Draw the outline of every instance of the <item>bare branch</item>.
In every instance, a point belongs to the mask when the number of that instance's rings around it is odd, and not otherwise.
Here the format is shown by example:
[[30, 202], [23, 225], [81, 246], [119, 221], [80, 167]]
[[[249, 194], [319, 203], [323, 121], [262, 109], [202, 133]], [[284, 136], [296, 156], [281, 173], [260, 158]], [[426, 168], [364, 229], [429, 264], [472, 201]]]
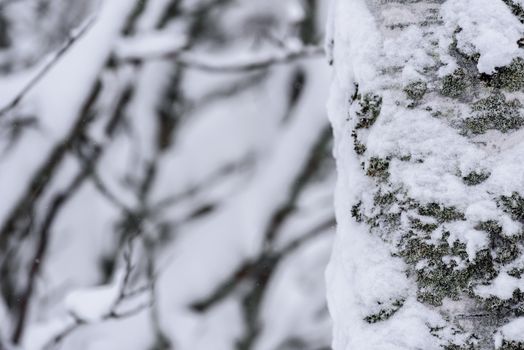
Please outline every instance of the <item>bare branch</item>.
[[39, 276], [50, 242], [51, 232], [51, 228], [55, 220], [61, 209], [72, 197], [76, 192], [83, 182], [85, 176], [85, 172], [79, 172], [63, 192], [56, 194], [51, 203], [49, 209], [42, 222], [41, 227], [38, 232], [38, 241], [32, 262], [30, 266], [27, 285], [20, 299], [20, 311], [13, 331], [12, 340], [13, 344], [18, 344], [22, 338], [25, 328], [31, 300], [33, 295], [37, 277]]
[[[322, 221], [301, 234], [281, 249], [277, 251], [265, 252], [261, 252], [258, 257], [252, 260], [248, 260], [237, 268], [231, 275], [220, 283], [210, 295], [205, 298], [196, 301], [191, 304], [192, 309], [198, 312], [204, 312], [228, 296], [245, 280], [256, 280], [261, 275], [267, 276], [271, 275], [283, 258], [290, 255], [304, 244], [318, 236], [327, 233], [329, 228], [334, 227], [335, 223], [334, 217], [329, 217]], [[262, 288], [259, 284], [256, 288]]]
[[109, 202], [122, 211], [128, 214], [133, 213], [133, 210], [129, 207], [112, 192], [101, 177], [97, 172], [94, 167], [91, 172], [91, 179], [93, 184], [100, 194], [106, 198]]
[[226, 178], [236, 172], [239, 172], [251, 166], [253, 162], [253, 154], [249, 154], [239, 161], [228, 163], [220, 167], [208, 176], [202, 182], [192, 186], [177, 194], [168, 196], [151, 205], [150, 212], [158, 212], [168, 207], [176, 205], [190, 198], [194, 198], [204, 191], [209, 189], [218, 184]]
[[214, 56], [191, 52], [178, 49], [161, 53], [142, 56], [135, 56], [121, 57], [119, 62], [130, 63], [139, 63], [145, 60], [158, 59], [166, 59], [173, 60], [178, 64], [184, 67], [195, 69], [211, 73], [225, 73], [246, 72], [256, 70], [265, 69], [277, 65], [286, 64], [298, 60], [309, 58], [321, 57], [325, 54], [323, 46], [307, 45], [296, 49], [291, 49], [281, 50], [270, 55], [266, 54], [256, 57], [235, 60], [230, 58], [224, 58], [221, 62]]
[[70, 33], [69, 37], [57, 51], [53, 53], [37, 74], [20, 90], [10, 102], [0, 109], [0, 118], [10, 111], [17, 107], [22, 100], [34, 87], [60, 60], [79, 39], [92, 27], [96, 20], [97, 16], [96, 13], [89, 18], [78, 28], [74, 30]]
[[320, 235], [325, 233], [328, 229], [336, 227], [336, 221], [334, 217], [330, 217], [325, 220], [317, 224], [299, 237], [293, 240], [277, 252], [277, 255], [284, 256], [289, 254], [300, 247], [305, 243], [314, 238]]
[[148, 302], [140, 304], [128, 310], [124, 311], [117, 312], [115, 311], [103, 318], [103, 320], [116, 319], [128, 318], [133, 316], [137, 314], [146, 309], [148, 309], [153, 305], [154, 301], [151, 297]]

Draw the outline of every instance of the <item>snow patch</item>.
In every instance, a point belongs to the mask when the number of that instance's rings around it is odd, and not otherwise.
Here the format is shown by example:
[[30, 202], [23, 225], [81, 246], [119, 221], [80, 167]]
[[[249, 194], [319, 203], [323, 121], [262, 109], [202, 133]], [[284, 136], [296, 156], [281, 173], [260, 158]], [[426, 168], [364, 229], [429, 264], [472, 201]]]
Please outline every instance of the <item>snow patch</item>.
[[513, 292], [517, 289], [524, 291], [524, 280], [513, 277], [504, 272], [499, 274], [493, 281], [490, 285], [482, 286], [477, 287], [475, 291], [477, 295], [487, 298], [491, 296], [494, 296], [500, 299], [506, 300], [512, 298]]
[[[502, 338], [509, 341], [524, 342], [524, 318], [521, 317], [513, 320], [501, 328], [499, 333], [501, 337], [498, 339]], [[499, 339], [497, 348], [503, 344]]]
[[99, 321], [105, 317], [111, 310], [115, 304], [123, 287], [125, 274], [125, 271], [119, 271], [116, 275], [112, 283], [108, 285], [82, 289], [70, 292], [66, 297], [64, 302], [67, 310], [76, 317], [88, 322], [94, 322]]
[[522, 51], [518, 46], [517, 42], [522, 36], [524, 26], [519, 21], [517, 17], [512, 14], [508, 6], [500, 0], [449, 0], [443, 6], [442, 13], [449, 30], [453, 32], [460, 27], [461, 31], [456, 34], [458, 48], [461, 52], [472, 55], [476, 53], [481, 54], [477, 66], [480, 73], [493, 74], [496, 68], [506, 66], [514, 59], [523, 55]]

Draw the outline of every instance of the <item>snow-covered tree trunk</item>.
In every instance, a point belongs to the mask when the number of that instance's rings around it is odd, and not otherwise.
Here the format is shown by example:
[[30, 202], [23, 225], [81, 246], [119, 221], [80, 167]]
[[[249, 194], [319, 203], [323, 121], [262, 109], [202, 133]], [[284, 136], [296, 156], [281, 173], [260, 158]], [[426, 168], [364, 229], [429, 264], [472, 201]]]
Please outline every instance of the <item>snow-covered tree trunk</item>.
[[523, 247], [524, 199], [524, 116], [523, 1], [516, 0], [333, 0], [327, 43], [335, 73], [329, 108], [336, 139], [335, 148], [339, 177], [336, 193], [338, 235], [327, 275], [330, 307], [335, 327], [334, 350], [456, 349], [524, 349], [524, 254]]

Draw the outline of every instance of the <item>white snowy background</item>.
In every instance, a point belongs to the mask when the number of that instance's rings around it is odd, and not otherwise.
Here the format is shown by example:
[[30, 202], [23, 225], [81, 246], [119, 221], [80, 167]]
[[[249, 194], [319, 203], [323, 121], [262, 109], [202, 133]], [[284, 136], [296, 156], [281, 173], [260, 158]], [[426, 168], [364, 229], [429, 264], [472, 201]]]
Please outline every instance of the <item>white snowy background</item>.
[[325, 301], [324, 272], [330, 253], [334, 225], [332, 197], [335, 175], [331, 152], [331, 132], [325, 110], [330, 74], [322, 50], [326, 1], [309, 0], [107, 0], [95, 1], [37, 0], [2, 0], [0, 6], [0, 349], [179, 350], [318, 350], [330, 348], [331, 327]]

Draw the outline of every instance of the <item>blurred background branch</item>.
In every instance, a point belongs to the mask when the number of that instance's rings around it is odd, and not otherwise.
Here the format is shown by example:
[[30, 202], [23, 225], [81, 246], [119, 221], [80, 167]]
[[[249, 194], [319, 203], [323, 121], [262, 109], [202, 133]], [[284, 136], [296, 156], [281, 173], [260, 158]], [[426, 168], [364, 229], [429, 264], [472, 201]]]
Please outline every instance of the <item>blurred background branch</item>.
[[[0, 1], [0, 105], [4, 106], [0, 122], [0, 336], [5, 348], [15, 346], [19, 349], [87, 349], [166, 350], [170, 349], [309, 350], [328, 349], [332, 333], [325, 300], [323, 271], [329, 257], [333, 228], [332, 194], [335, 178], [331, 154], [332, 140], [325, 109], [329, 78], [322, 47], [326, 3], [314, 0], [124, 0], [72, 2], [64, 0]], [[86, 298], [91, 292], [117, 290], [116, 299], [104, 309], [104, 299]], [[86, 310], [102, 309], [96, 318]], [[128, 298], [140, 301], [129, 306]]]

